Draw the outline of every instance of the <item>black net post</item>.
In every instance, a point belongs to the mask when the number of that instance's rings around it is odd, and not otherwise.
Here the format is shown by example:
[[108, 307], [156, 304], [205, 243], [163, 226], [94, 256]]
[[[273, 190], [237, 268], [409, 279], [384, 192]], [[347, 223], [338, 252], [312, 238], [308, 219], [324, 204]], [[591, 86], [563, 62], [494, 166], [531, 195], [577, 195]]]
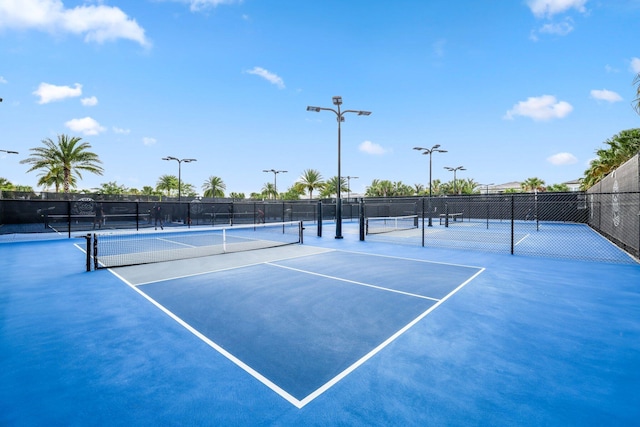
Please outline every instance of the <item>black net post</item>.
[[449, 225], [449, 216], [448, 203], [445, 203], [445, 213], [444, 211], [445, 217], [445, 227], [448, 227]]
[[68, 234], [68, 238], [71, 238], [71, 228], [72, 224], [71, 211], [71, 202], [69, 199], [67, 202], [67, 218]]
[[91, 271], [91, 262], [92, 244], [91, 246], [92, 241], [91, 234], [87, 234], [85, 237], [86, 241], [86, 270], [87, 272]]
[[135, 205], [135, 209], [136, 221], [135, 219], [136, 227], [136, 231], [139, 231], [139, 221], [140, 215], [139, 206], [139, 202], [136, 202]]
[[365, 209], [364, 202], [362, 199], [359, 203], [359, 238], [360, 242], [365, 240]]
[[318, 201], [317, 208], [318, 206], [317, 213], [317, 235], [318, 237], [322, 237], [322, 220], [323, 222], [322, 213], [322, 203]]
[[93, 254], [94, 266], [94, 270], [97, 270], [99, 266], [98, 259], [98, 238], [97, 234], [94, 234], [93, 237], [93, 251], [92, 249]]

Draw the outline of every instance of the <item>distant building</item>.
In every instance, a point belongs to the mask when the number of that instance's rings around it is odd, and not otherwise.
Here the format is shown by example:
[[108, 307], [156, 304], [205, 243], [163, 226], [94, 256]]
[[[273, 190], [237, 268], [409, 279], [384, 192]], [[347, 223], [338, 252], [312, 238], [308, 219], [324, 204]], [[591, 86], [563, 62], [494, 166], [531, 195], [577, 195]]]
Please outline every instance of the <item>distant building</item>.
[[581, 185], [580, 179], [576, 179], [576, 180], [569, 181], [562, 183], [568, 186], [570, 191], [574, 192], [575, 191], [580, 191], [580, 183]]
[[481, 192], [486, 192], [489, 194], [498, 194], [503, 193], [514, 190], [517, 191], [521, 191], [522, 187], [521, 186], [521, 182], [516, 181], [510, 182], [502, 184], [494, 185], [490, 185]]

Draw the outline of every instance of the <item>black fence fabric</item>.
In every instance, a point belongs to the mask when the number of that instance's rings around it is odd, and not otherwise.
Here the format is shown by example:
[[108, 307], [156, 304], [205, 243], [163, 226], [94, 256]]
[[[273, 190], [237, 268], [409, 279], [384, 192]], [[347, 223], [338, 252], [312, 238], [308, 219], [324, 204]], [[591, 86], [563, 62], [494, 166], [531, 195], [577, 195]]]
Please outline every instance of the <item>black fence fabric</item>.
[[[384, 198], [366, 198], [357, 203], [343, 203], [342, 220], [357, 220], [363, 214], [363, 225], [367, 217], [396, 217], [417, 216], [419, 227], [381, 233], [366, 239], [425, 246], [492, 251], [507, 253], [562, 257], [579, 259], [611, 261], [613, 255], [603, 252], [601, 242], [606, 238], [611, 252], [620, 249], [629, 254], [629, 259], [640, 258], [640, 193], [637, 189], [637, 163], [631, 163], [631, 174], [617, 172], [617, 181], [604, 181], [597, 187], [616, 191], [556, 193], [530, 193], [436, 197]], [[68, 236], [103, 230], [141, 230], [161, 227], [221, 226], [296, 221], [317, 225], [320, 237], [323, 221], [334, 221], [336, 213], [335, 201], [212, 201], [196, 200], [179, 202], [96, 200], [89, 197], [80, 197], [74, 200], [40, 199], [0, 199], [0, 235], [24, 235], [34, 233], [45, 233]]]
[[[389, 229], [384, 233], [366, 236], [366, 240], [467, 250], [478, 250], [525, 255], [555, 257], [621, 263], [635, 263], [640, 255], [640, 210], [639, 193], [608, 195], [586, 195], [582, 193], [536, 193], [424, 198], [403, 200], [365, 199], [363, 203], [363, 221], [375, 217], [404, 217], [414, 202], [417, 209], [419, 227], [415, 229]], [[603, 216], [612, 219], [606, 222], [602, 221]]]

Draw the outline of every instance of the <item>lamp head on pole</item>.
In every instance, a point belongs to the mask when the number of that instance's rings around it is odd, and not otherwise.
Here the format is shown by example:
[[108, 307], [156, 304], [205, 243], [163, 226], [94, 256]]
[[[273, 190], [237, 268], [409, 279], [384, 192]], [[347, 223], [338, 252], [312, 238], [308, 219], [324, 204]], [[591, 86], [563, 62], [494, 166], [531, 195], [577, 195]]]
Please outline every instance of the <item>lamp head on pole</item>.
[[307, 109], [307, 111], [320, 112], [321, 110], [321, 108], [320, 107], [312, 106], [308, 106]]
[[338, 106], [342, 104], [342, 100], [341, 96], [335, 96], [331, 98], [334, 105]]
[[197, 161], [197, 159], [189, 158], [187, 159], [183, 159], [182, 161], [186, 163], [188, 163], [192, 162]]

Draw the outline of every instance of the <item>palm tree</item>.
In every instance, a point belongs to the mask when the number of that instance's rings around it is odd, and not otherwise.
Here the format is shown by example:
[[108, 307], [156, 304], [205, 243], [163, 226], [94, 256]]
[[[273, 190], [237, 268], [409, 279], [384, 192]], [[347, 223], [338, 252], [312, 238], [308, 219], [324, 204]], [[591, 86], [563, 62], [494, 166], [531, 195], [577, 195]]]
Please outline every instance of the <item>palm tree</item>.
[[211, 197], [215, 199], [217, 197], [224, 197], [224, 191], [226, 188], [226, 186], [221, 178], [217, 176], [210, 176], [205, 181], [202, 186], [202, 190], [204, 191], [204, 197]]
[[303, 173], [298, 182], [302, 184], [305, 190], [309, 190], [309, 199], [313, 199], [312, 194], [315, 189], [321, 189], [324, 185], [320, 172], [314, 169], [306, 169]]
[[387, 180], [382, 180], [374, 179], [371, 184], [366, 190], [365, 195], [371, 197], [388, 197], [394, 195], [394, 185], [391, 181]]
[[167, 197], [171, 195], [171, 191], [175, 189], [176, 191], [178, 188], [178, 178], [173, 175], [161, 175], [156, 184], [156, 190], [161, 191], [167, 191]]
[[596, 151], [598, 157], [590, 162], [590, 166], [584, 173], [584, 177], [581, 183], [581, 189], [585, 190], [598, 182], [612, 171], [631, 158], [640, 151], [640, 128], [635, 128], [622, 131], [604, 142], [609, 148], [603, 148]]
[[415, 195], [419, 196], [424, 194], [425, 192], [425, 186], [421, 184], [417, 183], [413, 185], [413, 191]]
[[[334, 195], [337, 197], [338, 180], [337, 176], [333, 176], [327, 181], [325, 183], [322, 188], [321, 193], [321, 197], [330, 197]], [[348, 192], [347, 180], [344, 176], [340, 178], [341, 183], [340, 188], [341, 192]]]
[[75, 177], [82, 178], [81, 171], [87, 171], [99, 175], [103, 175], [103, 168], [100, 166], [101, 162], [98, 155], [88, 150], [92, 147], [89, 142], [82, 142], [81, 137], [71, 137], [64, 135], [58, 135], [56, 142], [49, 138], [42, 140], [44, 147], [38, 147], [30, 149], [33, 155], [19, 162], [23, 164], [30, 164], [31, 168], [27, 172], [42, 169], [46, 170], [45, 177], [58, 177], [61, 172], [62, 176], [62, 182], [64, 194], [69, 193], [70, 187], [75, 187]]
[[269, 198], [274, 198], [274, 200], [277, 196], [277, 192], [274, 183], [273, 183], [267, 182], [269, 183], [265, 183], [261, 191], [261, 195], [264, 197]]
[[15, 187], [10, 181], [4, 178], [0, 177], [0, 190], [9, 191], [13, 191]]
[[521, 187], [524, 192], [540, 192], [545, 191], [545, 184], [544, 180], [542, 180], [536, 177], [532, 177], [527, 179], [521, 183]]

